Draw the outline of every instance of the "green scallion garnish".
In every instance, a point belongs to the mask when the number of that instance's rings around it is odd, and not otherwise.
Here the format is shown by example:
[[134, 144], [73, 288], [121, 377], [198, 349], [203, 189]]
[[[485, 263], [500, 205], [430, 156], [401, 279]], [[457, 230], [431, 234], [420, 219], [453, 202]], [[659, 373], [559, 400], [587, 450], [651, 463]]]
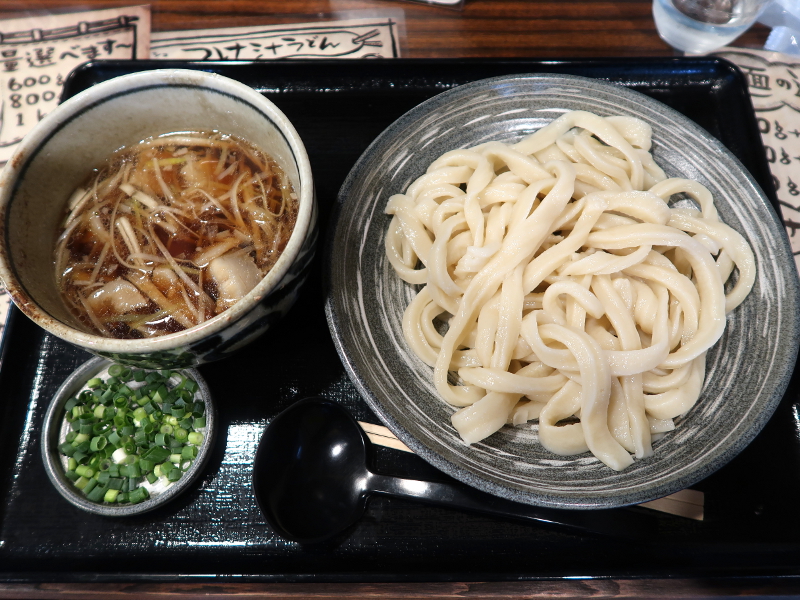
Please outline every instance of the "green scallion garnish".
[[61, 454], [68, 458], [65, 475], [90, 501], [102, 503], [131, 504], [142, 502], [150, 497], [147, 486], [178, 481], [196, 458], [205, 437], [200, 430], [206, 427], [205, 404], [194, 397], [199, 388], [197, 383], [181, 374], [169, 370], [157, 371], [133, 370], [115, 363], [108, 370], [108, 378], [94, 377], [87, 382], [86, 388], [65, 403], [65, 419], [71, 429], [59, 447]]

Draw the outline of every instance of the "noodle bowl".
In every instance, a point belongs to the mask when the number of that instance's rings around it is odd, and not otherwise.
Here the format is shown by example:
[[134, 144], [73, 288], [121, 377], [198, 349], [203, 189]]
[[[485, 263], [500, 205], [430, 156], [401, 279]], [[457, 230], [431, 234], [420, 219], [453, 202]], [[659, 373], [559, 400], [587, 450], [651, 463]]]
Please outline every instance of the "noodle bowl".
[[[522, 74], [481, 80], [446, 91], [412, 109], [383, 132], [357, 162], [342, 187], [333, 221], [327, 265], [330, 283], [325, 305], [330, 329], [346, 370], [367, 404], [405, 445], [433, 466], [464, 483], [504, 498], [535, 505], [574, 509], [605, 508], [646, 502], [683, 489], [706, 477], [737, 455], [762, 429], [781, 400], [794, 369], [800, 325], [800, 289], [788, 239], [768, 199], [735, 156], [707, 131], [658, 101], [618, 85], [570, 75]], [[402, 281], [388, 260], [384, 245], [393, 215], [384, 215], [390, 195], [404, 192], [441, 156], [457, 148], [474, 148], [496, 139], [513, 145], [569, 111], [578, 110], [605, 116], [622, 114], [642, 120], [653, 129], [651, 155], [668, 178], [694, 179], [711, 191], [720, 221], [740, 232], [755, 255], [756, 279], [751, 291], [737, 308], [727, 313], [724, 336], [706, 352], [706, 378], [699, 400], [683, 417], [674, 420], [675, 429], [652, 441], [653, 455], [616, 472], [589, 452], [559, 456], [541, 446], [537, 419], [517, 425], [505, 425], [481, 441], [467, 444], [452, 424], [452, 414], [461, 409], [446, 402], [434, 386], [433, 368], [412, 352], [403, 333], [404, 313], [422, 286]], [[686, 195], [670, 197], [670, 208], [701, 208]], [[443, 338], [448, 328], [445, 315], [430, 322], [436, 334]], [[468, 383], [458, 378], [459, 367], [448, 372], [451, 387]], [[541, 331], [542, 342], [556, 350], [564, 350]], [[537, 317], [539, 331], [550, 324]], [[576, 418], [565, 418], [559, 424], [576, 423]], [[740, 131], [738, 118], [728, 125]], [[719, 121], [703, 122], [712, 130]], [[758, 142], [757, 130], [748, 139]], [[606, 220], [623, 215], [607, 214]]]

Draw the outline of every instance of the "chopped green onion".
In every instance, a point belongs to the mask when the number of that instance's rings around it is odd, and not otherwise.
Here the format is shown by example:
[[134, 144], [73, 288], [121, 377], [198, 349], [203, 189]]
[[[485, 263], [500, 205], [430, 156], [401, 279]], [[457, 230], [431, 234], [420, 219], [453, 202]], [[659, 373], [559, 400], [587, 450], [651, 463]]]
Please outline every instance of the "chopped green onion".
[[116, 463], [120, 463], [124, 460], [128, 453], [122, 448], [117, 448], [112, 455], [112, 460]]
[[93, 489], [97, 486], [98, 482], [96, 479], [90, 478], [82, 489], [83, 493], [88, 495]]
[[106, 422], [101, 422], [97, 423], [92, 426], [92, 431], [91, 433], [95, 436], [104, 434], [110, 431], [111, 429], [110, 423]]
[[96, 452], [103, 449], [106, 445], [108, 441], [106, 437], [100, 436], [92, 438], [90, 445], [90, 451]]
[[80, 465], [76, 467], [75, 471], [78, 475], [89, 478], [93, 477], [95, 472], [93, 469], [86, 465]]
[[67, 456], [72, 460], [76, 460], [73, 457], [77, 450], [73, 444], [65, 441], [59, 445], [59, 451], [63, 454]]
[[138, 487], [128, 494], [128, 501], [133, 504], [139, 503], [149, 498], [149, 493], [145, 487]]
[[97, 486], [87, 494], [87, 499], [94, 502], [101, 502], [108, 490], [101, 486]]
[[64, 404], [65, 418], [69, 430], [59, 448], [68, 463], [64, 475], [93, 502], [122, 503], [139, 503], [150, 497], [142, 483], [145, 478], [149, 484], [155, 484], [161, 476], [170, 482], [178, 481], [198, 455], [198, 446], [205, 440], [203, 434], [194, 430], [206, 428], [205, 403], [193, 399], [199, 384], [180, 373], [167, 370], [149, 372], [114, 364], [109, 367], [107, 380], [94, 376], [86, 387]]
[[192, 460], [196, 458], [198, 451], [196, 446], [184, 446], [181, 452], [181, 458], [188, 460]]
[[167, 449], [162, 446], [152, 446], [143, 456], [144, 459], [150, 460], [156, 463], [160, 463], [167, 459], [170, 453]]

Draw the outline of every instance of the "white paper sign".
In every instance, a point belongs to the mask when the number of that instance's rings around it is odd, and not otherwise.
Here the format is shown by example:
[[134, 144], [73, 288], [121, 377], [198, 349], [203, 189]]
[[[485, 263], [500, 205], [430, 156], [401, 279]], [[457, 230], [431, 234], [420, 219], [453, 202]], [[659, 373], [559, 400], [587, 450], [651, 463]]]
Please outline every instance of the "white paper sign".
[[773, 52], [734, 48], [724, 48], [714, 54], [737, 64], [747, 77], [750, 92], [786, 227], [790, 240], [796, 264], [800, 270], [800, 181], [800, 61], [798, 57]]
[[96, 59], [127, 58], [149, 58], [150, 11], [146, 5], [128, 8], [65, 14], [33, 18], [0, 21], [0, 100], [2, 104], [0, 123], [0, 162], [7, 161], [22, 138], [38, 121], [58, 104], [64, 80], [71, 71], [80, 64]]
[[398, 21], [393, 18], [363, 18], [328, 22], [168, 32], [154, 32], [151, 36], [151, 52], [154, 59], [201, 60], [261, 60], [311, 58], [394, 58], [400, 56], [398, 33]]

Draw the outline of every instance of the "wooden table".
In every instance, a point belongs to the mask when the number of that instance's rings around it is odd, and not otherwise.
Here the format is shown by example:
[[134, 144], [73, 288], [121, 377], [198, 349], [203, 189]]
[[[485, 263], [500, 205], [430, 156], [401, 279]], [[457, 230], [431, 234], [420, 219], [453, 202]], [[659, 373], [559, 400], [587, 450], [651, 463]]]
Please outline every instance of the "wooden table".
[[[467, 0], [462, 11], [414, 2], [383, 0], [156, 0], [150, 3], [152, 10], [152, 27], [155, 31], [316, 21], [327, 18], [338, 12], [360, 10], [403, 10], [405, 17], [406, 33], [402, 56], [412, 58], [503, 57], [548, 58], [552, 57], [645, 56], [673, 55], [673, 50], [657, 36], [649, 0]], [[129, 6], [137, 3], [129, 0], [83, 0], [79, 3], [62, 0], [0, 0], [0, 18], [45, 13]], [[769, 30], [757, 25], [737, 41], [737, 45], [761, 47]]]
[[[410, 2], [387, 0], [156, 0], [152, 1], [152, 26], [154, 31], [315, 21], [333, 17], [334, 13], [356, 10], [403, 10], [406, 34], [401, 46], [404, 58], [508, 57], [550, 58], [555, 57], [636, 57], [673, 55], [674, 51], [658, 37], [651, 13], [651, 0], [467, 0], [462, 11]], [[719, 580], [587, 580], [480, 583], [378, 584], [261, 584], [239, 583], [65, 584], [0, 584], [0, 598], [63, 598], [115, 600], [125, 598], [272, 598], [454, 598], [683, 597], [753, 595], [774, 597], [799, 593], [800, 583], [791, 580], [749, 579], [741, 581]], [[129, 0], [83, 0], [75, 5], [67, 0], [0, 0], [0, 18], [135, 5]], [[769, 30], [757, 25], [735, 43], [742, 46], [761, 47]]]

